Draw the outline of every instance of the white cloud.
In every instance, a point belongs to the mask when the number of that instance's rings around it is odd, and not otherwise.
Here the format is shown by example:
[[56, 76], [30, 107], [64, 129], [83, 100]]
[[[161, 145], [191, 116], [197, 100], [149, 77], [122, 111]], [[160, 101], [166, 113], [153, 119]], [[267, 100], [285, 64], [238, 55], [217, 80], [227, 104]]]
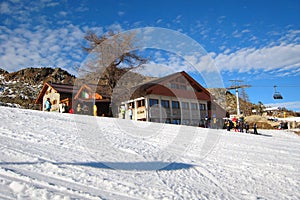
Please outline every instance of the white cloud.
[[180, 24], [182, 19], [182, 15], [180, 15], [176, 16], [177, 17], [173, 20], [173, 24], [174, 23]]
[[163, 22], [163, 19], [158, 19], [156, 22], [156, 24], [161, 24], [159, 23]]
[[253, 70], [262, 70], [266, 71], [279, 70], [285, 70], [298, 69], [300, 66], [300, 44], [286, 44], [288, 45], [281, 44], [281, 45], [259, 48], [261, 49], [251, 48], [244, 48], [237, 51], [229, 54], [223, 53], [220, 54], [215, 57], [215, 61], [217, 65], [221, 71], [232, 71], [236, 70], [240, 72], [245, 72]]
[[121, 25], [119, 23], [115, 23], [110, 25], [106, 28], [109, 30], [120, 32], [122, 32], [122, 30], [123, 30]]
[[118, 11], [118, 16], [120, 16], [120, 17], [124, 15], [126, 13], [123, 11]]
[[79, 27], [72, 25], [68, 25], [70, 26], [55, 29], [51, 29], [43, 26], [36, 27], [32, 30], [21, 27], [14, 29], [5, 28], [3, 34], [5, 37], [0, 38], [0, 59], [1, 67], [9, 71], [15, 71], [21, 68], [28, 67], [34, 67], [47, 66], [60, 67], [73, 66], [83, 55], [83, 53], [80, 45], [84, 35], [84, 31]]
[[222, 24], [226, 18], [226, 16], [220, 16], [217, 20], [218, 24]]
[[2, 2], [0, 5], [0, 13], [3, 14], [9, 14], [11, 12], [9, 6], [10, 5], [6, 2]]
[[279, 107], [283, 108], [283, 107], [288, 109], [291, 110], [296, 111], [300, 111], [300, 102], [298, 101], [294, 101], [296, 102], [286, 102], [274, 103], [264, 104], [265, 106], [270, 107]]
[[69, 14], [68, 13], [64, 11], [60, 11], [59, 14], [60, 15], [64, 17], [65, 17]]

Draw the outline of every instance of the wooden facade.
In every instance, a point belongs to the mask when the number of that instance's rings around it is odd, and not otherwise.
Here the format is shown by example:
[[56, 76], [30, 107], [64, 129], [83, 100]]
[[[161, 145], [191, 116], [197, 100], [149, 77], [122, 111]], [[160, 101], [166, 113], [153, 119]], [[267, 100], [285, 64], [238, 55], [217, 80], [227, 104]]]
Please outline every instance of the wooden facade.
[[62, 111], [62, 107], [64, 106], [64, 111], [68, 112], [69, 110], [73, 109], [73, 113], [102, 116], [110, 116], [110, 98], [106, 96], [99, 94], [98, 87], [94, 86], [90, 86], [85, 84], [78, 89], [72, 85], [61, 84], [51, 83], [45, 83], [43, 87], [36, 100], [36, 103], [41, 105], [41, 110], [44, 111], [45, 109], [45, 103], [48, 97], [52, 105], [51, 111], [58, 112]]
[[[95, 85], [87, 85], [85, 84], [81, 86], [81, 87], [74, 96], [74, 105], [73, 107], [75, 111], [75, 113], [90, 115], [105, 116], [111, 116], [111, 112], [110, 105], [111, 101], [109, 96], [101, 95], [98, 89], [100, 89]], [[78, 109], [80, 106], [80, 112]], [[95, 111], [95, 107], [96, 105], [96, 109]]]
[[48, 97], [49, 98], [52, 105], [51, 111], [55, 111], [58, 112], [60, 111], [60, 107], [63, 102], [67, 107], [72, 107], [72, 105], [73, 85], [60, 84], [54, 83], [45, 83], [38, 96], [35, 103], [41, 105], [41, 110], [44, 111], [45, 109], [45, 103]]

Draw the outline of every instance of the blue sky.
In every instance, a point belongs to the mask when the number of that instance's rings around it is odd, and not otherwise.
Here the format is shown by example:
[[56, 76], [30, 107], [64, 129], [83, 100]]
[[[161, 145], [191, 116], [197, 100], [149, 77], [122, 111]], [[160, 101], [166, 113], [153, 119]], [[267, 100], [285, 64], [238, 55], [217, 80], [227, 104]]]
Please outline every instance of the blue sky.
[[[176, 31], [191, 38], [201, 45], [214, 62], [220, 73], [225, 87], [231, 86], [230, 80], [235, 79], [244, 80], [243, 84], [249, 84], [253, 86], [246, 90], [252, 102], [256, 103], [261, 100], [264, 104], [273, 104], [295, 110], [300, 112], [300, 1], [296, 0], [268, 1], [251, 0], [247, 1], [237, 0], [220, 1], [214, 0], [205, 1], [181, 0], [165, 1], [161, 0], [143, 1], [133, 0], [121, 1], [99, 0], [71, 1], [65, 0], [61, 1], [51, 0], [32, 1], [18, 0], [5, 0], [0, 2], [0, 67], [9, 71], [14, 71], [26, 67], [39, 67], [44, 66], [61, 67], [76, 75], [75, 67], [80, 65], [86, 57], [80, 46], [84, 44], [84, 35], [90, 29], [100, 35], [110, 29], [120, 32], [143, 27], [158, 27]], [[151, 57], [148, 66], [155, 65], [171, 67], [176, 71], [185, 69], [183, 59], [171, 53], [169, 54], [161, 50], [152, 50], [148, 52]], [[274, 85], [278, 85], [277, 89], [283, 96], [284, 100], [274, 100], [272, 96], [274, 92]]]

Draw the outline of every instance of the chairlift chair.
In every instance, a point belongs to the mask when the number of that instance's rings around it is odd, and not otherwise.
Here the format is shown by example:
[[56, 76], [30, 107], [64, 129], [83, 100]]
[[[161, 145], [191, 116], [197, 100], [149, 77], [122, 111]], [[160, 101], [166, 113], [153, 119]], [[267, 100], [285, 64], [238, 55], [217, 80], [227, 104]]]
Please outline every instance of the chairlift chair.
[[275, 91], [273, 97], [275, 99], [283, 99], [282, 95], [280, 93], [276, 91], [276, 87], [277, 87], [275, 84], [274, 89]]

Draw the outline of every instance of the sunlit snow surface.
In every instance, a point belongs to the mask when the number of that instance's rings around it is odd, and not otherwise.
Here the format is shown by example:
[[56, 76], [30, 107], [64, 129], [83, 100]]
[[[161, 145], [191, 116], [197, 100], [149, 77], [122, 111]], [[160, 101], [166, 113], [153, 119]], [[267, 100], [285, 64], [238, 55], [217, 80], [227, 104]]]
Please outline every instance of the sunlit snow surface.
[[0, 199], [300, 199], [300, 137], [290, 132], [271, 130], [259, 130], [262, 135], [228, 132], [224, 130], [210, 130], [202, 128], [139, 122], [132, 122], [127, 120], [34, 111], [12, 108], [0, 107]]

